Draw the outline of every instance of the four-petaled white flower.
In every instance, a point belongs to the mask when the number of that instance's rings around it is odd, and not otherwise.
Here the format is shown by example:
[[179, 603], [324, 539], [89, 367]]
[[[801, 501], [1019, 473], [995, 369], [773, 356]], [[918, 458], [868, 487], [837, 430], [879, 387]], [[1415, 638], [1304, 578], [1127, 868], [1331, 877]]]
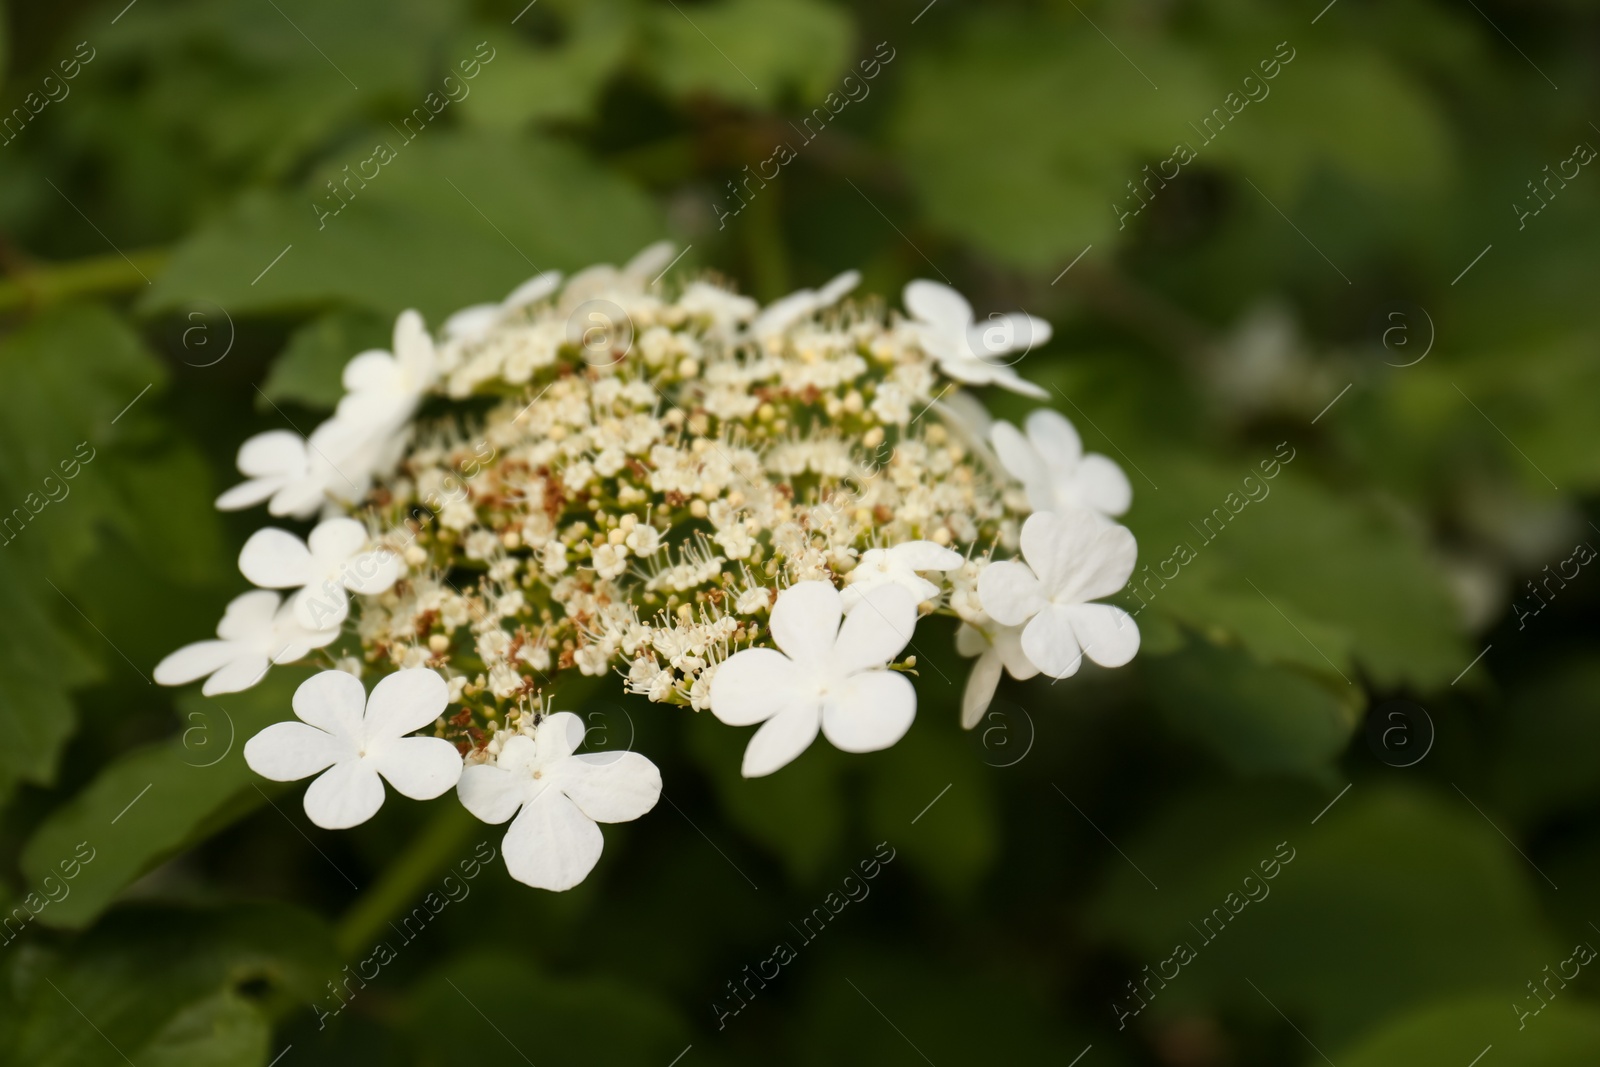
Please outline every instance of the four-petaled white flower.
[[282, 603], [279, 594], [256, 589], [231, 600], [217, 628], [218, 639], [191, 643], [166, 656], [154, 669], [154, 681], [165, 686], [181, 685], [209, 675], [201, 691], [208, 696], [241, 691], [255, 685], [272, 665], [296, 661], [313, 649], [330, 644], [339, 634], [338, 627], [312, 631], [299, 624], [290, 605]]
[[553, 293], [561, 286], [562, 274], [557, 271], [547, 271], [536, 275], [520, 285], [501, 302], [474, 305], [455, 312], [443, 324], [442, 331], [446, 340], [462, 342], [476, 341], [487, 335], [518, 310], [536, 303]]
[[749, 648], [736, 653], [717, 667], [711, 686], [711, 709], [727, 725], [742, 726], [764, 723], [748, 744], [741, 769], [745, 778], [768, 775], [793, 760], [811, 744], [819, 730], [840, 750], [861, 753], [890, 747], [904, 735], [916, 714], [915, 688], [904, 676], [886, 667], [909, 642], [917, 619], [917, 600], [903, 586], [890, 582], [866, 593], [857, 608], [845, 616], [840, 592], [826, 581], [803, 581], [781, 592], [771, 611], [770, 630], [777, 648]]
[[[955, 380], [974, 385], [995, 384], [1015, 392], [1041, 398], [1047, 395], [1043, 389], [1019, 376], [1012, 365], [1034, 347], [1048, 342], [1052, 334], [1049, 323], [1036, 317], [1019, 313], [993, 316], [981, 325], [975, 323], [972, 307], [960, 293], [945, 285], [927, 280], [917, 280], [907, 284], [902, 298], [921, 347], [938, 361], [941, 371]], [[1008, 360], [1010, 353], [1022, 353]]]
[[1002, 669], [1018, 680], [1026, 680], [1038, 674], [1039, 670], [1023, 651], [1020, 639], [1022, 631], [1021, 627], [993, 626], [981, 628], [964, 623], [957, 632], [955, 642], [957, 651], [961, 656], [977, 657], [964, 691], [961, 713], [961, 724], [964, 729], [971, 729], [977, 725], [992, 700], [999, 683]]
[[369, 549], [368, 531], [359, 521], [337, 517], [323, 522], [313, 529], [307, 542], [281, 529], [269, 527], [258, 531], [246, 541], [239, 559], [240, 570], [252, 583], [264, 588], [301, 588], [292, 601], [297, 620], [309, 630], [337, 628], [349, 612], [347, 590], [371, 596], [389, 589], [401, 574], [400, 555], [386, 548]]
[[1070, 421], [1052, 409], [1040, 409], [1030, 413], [1025, 422], [1027, 437], [1009, 422], [996, 422], [989, 431], [995, 451], [1005, 469], [1023, 483], [1030, 505], [1037, 511], [1068, 511], [1081, 508], [1108, 516], [1122, 515], [1131, 504], [1132, 490], [1126, 475], [1114, 461], [1100, 454], [1084, 454], [1080, 437]]
[[1023, 560], [992, 562], [979, 577], [978, 590], [983, 609], [1002, 626], [1022, 626], [1021, 649], [1040, 672], [1057, 679], [1076, 673], [1084, 655], [1101, 666], [1114, 667], [1128, 663], [1139, 648], [1139, 631], [1131, 615], [1117, 606], [1089, 602], [1114, 594], [1125, 585], [1136, 560], [1136, 542], [1131, 532], [1087, 511], [1063, 514], [1036, 512], [1024, 522], [1020, 536]]
[[869, 590], [889, 584], [901, 586], [913, 595], [917, 604], [939, 595], [940, 587], [919, 575], [918, 571], [949, 571], [961, 567], [966, 561], [961, 554], [931, 541], [921, 540], [902, 543], [886, 549], [876, 548], [863, 552], [855, 569], [850, 572], [841, 595], [845, 612], [851, 612]]
[[315, 675], [297, 688], [292, 705], [298, 720], [275, 723], [251, 738], [244, 747], [245, 762], [259, 775], [277, 781], [294, 781], [321, 772], [305, 793], [303, 806], [312, 823], [326, 829], [343, 829], [363, 823], [378, 811], [385, 798], [384, 782], [411, 799], [430, 800], [448, 791], [461, 778], [462, 760], [452, 743], [438, 737], [407, 736], [433, 723], [448, 705], [448, 685], [436, 672], [425, 668], [402, 670], [379, 681], [368, 697], [359, 679], [336, 669]]
[[502, 744], [495, 763], [468, 766], [462, 774], [457, 791], [462, 804], [476, 817], [494, 825], [516, 816], [503, 840], [502, 850], [510, 875], [527, 885], [555, 891], [567, 890], [581, 882], [595, 866], [603, 850], [603, 836], [595, 823], [634, 821], [654, 807], [661, 793], [660, 771], [647, 758], [635, 752], [574, 754], [586, 731], [581, 718], [567, 711], [545, 717], [530, 736], [516, 733]]
[[342, 383], [347, 392], [337, 406], [335, 419], [351, 428], [369, 428], [379, 434], [391, 432], [409, 419], [422, 399], [438, 378], [440, 367], [433, 342], [418, 311], [406, 310], [398, 317], [393, 334], [393, 351], [368, 350], [352, 358], [343, 370]]
[[857, 286], [862, 278], [858, 270], [848, 270], [834, 277], [819, 290], [803, 289], [775, 301], [764, 308], [749, 326], [748, 331], [754, 337], [760, 339], [781, 334], [796, 322], [821, 310], [831, 307]]

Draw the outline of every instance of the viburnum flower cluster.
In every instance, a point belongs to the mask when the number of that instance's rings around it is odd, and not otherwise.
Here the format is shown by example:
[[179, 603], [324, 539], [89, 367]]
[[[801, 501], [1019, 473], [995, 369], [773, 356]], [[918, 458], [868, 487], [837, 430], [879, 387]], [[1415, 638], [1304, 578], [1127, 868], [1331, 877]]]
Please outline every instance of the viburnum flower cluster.
[[314, 776], [304, 807], [317, 826], [343, 829], [373, 816], [389, 788], [418, 800], [455, 790], [466, 809], [490, 824], [510, 821], [503, 852], [513, 877], [555, 891], [580, 883], [601, 855], [600, 822], [631, 821], [653, 808], [662, 789], [658, 768], [637, 752], [582, 752], [583, 719], [553, 708], [575, 676], [615, 677], [628, 692], [756, 729], [742, 761], [746, 777], [774, 773], [822, 735], [843, 751], [870, 752], [898, 742], [915, 719], [916, 629], [928, 614], [958, 619], [957, 650], [977, 660], [962, 697], [962, 725], [979, 722], [1005, 669], [1016, 678], [1072, 676], [1085, 657], [1105, 667], [1128, 663], [1140, 640], [1131, 616], [1103, 600], [1125, 585], [1137, 553], [1132, 535], [1112, 520], [1131, 504], [1129, 482], [1109, 458], [1087, 454], [1066, 418], [1040, 408], [1019, 428], [990, 418], [969, 389], [985, 385], [1042, 397], [1014, 365], [1051, 334], [1046, 322], [1020, 313], [981, 319], [954, 289], [925, 280], [906, 287], [904, 314], [846, 299], [859, 280], [853, 271], [764, 307], [711, 279], [662, 284], [672, 247], [651, 246], [625, 266], [537, 276], [499, 302], [458, 311], [434, 336], [414, 310], [398, 316], [391, 350], [360, 352], [344, 370], [345, 397], [308, 438], [277, 430], [250, 438], [237, 455], [245, 481], [218, 498], [223, 510], [263, 504], [277, 520], [244, 543], [239, 569], [258, 589], [231, 602], [214, 639], [183, 647], [156, 666], [156, 681], [172, 686], [204, 678], [208, 696], [251, 687], [273, 666], [317, 654], [328, 668], [296, 691], [294, 717], [252, 737], [243, 754], [256, 773], [282, 782]]

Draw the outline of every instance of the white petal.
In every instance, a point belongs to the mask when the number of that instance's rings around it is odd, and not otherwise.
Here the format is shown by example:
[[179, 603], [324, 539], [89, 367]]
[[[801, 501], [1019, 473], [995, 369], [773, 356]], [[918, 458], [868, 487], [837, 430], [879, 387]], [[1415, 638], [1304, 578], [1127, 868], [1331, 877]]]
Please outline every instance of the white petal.
[[545, 271], [525, 281], [510, 293], [501, 303], [506, 310], [516, 310], [541, 300], [559, 288], [563, 275], [558, 271]]
[[306, 630], [319, 631], [338, 628], [348, 615], [349, 601], [345, 588], [331, 579], [324, 579], [320, 586], [307, 586], [299, 591], [291, 600], [295, 621]]
[[295, 781], [321, 772], [342, 759], [354, 758], [356, 754], [351, 743], [299, 721], [284, 721], [269, 726], [245, 742], [243, 752], [247, 765], [257, 774], [273, 781]]
[[246, 542], [241, 551], [239, 565], [242, 574], [255, 585], [265, 588], [290, 588], [300, 586], [311, 580], [311, 553], [300, 539], [284, 530], [270, 527], [256, 531]]
[[1071, 609], [1048, 604], [1024, 628], [1021, 638], [1021, 647], [1031, 662], [1045, 675], [1060, 679], [1075, 674], [1081, 664], [1080, 648], [1071, 623]]
[[444, 321], [442, 328], [443, 335], [449, 339], [475, 339], [489, 332], [500, 319], [502, 312], [501, 304], [487, 303], [470, 306], [455, 312]]
[[156, 666], [153, 673], [153, 680], [159, 685], [172, 686], [182, 685], [217, 671], [246, 651], [235, 642], [219, 640], [207, 640], [186, 645], [165, 657]]
[[[986, 382], [992, 383], [1013, 392], [1038, 399], [1045, 399], [1049, 393], [1041, 387], [1020, 377], [1012, 366], [996, 365], [972, 359], [973, 364], [986, 369], [984, 376], [976, 378], [967, 378], [962, 380]], [[952, 377], [960, 377], [943, 367]]]
[[965, 657], [973, 657], [981, 655], [990, 650], [991, 644], [986, 635], [976, 627], [970, 624], [963, 622], [956, 632], [954, 642], [957, 653]]
[[894, 583], [885, 583], [870, 588], [862, 594], [862, 602], [845, 619], [827, 663], [830, 673], [840, 676], [856, 671], [880, 667], [891, 661], [910, 642], [917, 620], [917, 599], [904, 586]]
[[822, 729], [828, 740], [843, 751], [858, 753], [881, 750], [894, 744], [904, 736], [915, 716], [916, 698], [914, 687], [905, 676], [893, 671], [873, 671], [852, 675], [825, 704], [822, 716]]
[[556, 787], [562, 790], [587, 817], [597, 822], [616, 823], [636, 819], [652, 809], [660, 796], [662, 783], [659, 770], [650, 760], [636, 752], [625, 751], [616, 753], [593, 753], [576, 756], [561, 763], [554, 771]]
[[409, 386], [418, 389], [424, 387], [432, 377], [434, 366], [434, 351], [432, 339], [428, 333], [422, 316], [416, 310], [408, 309], [401, 313], [396, 322], [393, 339], [394, 353], [402, 372], [410, 378]]
[[366, 822], [381, 808], [385, 796], [383, 784], [371, 761], [357, 758], [337, 763], [313, 782], [307, 790], [303, 802], [305, 812], [314, 824], [325, 829], [344, 829]]
[[342, 383], [347, 392], [354, 393], [387, 390], [395, 380], [399, 368], [394, 356], [388, 351], [373, 349], [358, 354], [347, 363], [342, 372]]
[[438, 737], [405, 737], [387, 742], [371, 759], [378, 772], [402, 795], [418, 800], [432, 800], [457, 785], [463, 770], [462, 758], [452, 743]]
[[274, 430], [255, 435], [244, 442], [237, 455], [237, 467], [242, 474], [252, 478], [275, 477], [291, 477], [303, 474], [306, 466], [306, 441], [296, 433], [284, 430]]
[[780, 593], [771, 611], [770, 628], [775, 644], [793, 660], [807, 666], [825, 662], [831, 654], [842, 613], [842, 606], [839, 593], [831, 583], [824, 581], [802, 581], [789, 587]]
[[266, 477], [244, 482], [229, 489], [216, 498], [214, 505], [218, 510], [228, 511], [241, 510], [255, 505], [267, 500], [280, 491], [284, 484], [282, 477]]
[[1031, 485], [1044, 482], [1048, 473], [1043, 458], [1031, 442], [1011, 422], [997, 421], [990, 428], [990, 439], [997, 455], [1006, 471], [1025, 485]]
[[344, 584], [349, 590], [365, 595], [375, 595], [390, 589], [401, 574], [401, 556], [387, 547], [356, 555], [341, 572]]
[[271, 665], [267, 656], [254, 650], [243, 653], [210, 676], [202, 687], [202, 695], [211, 696], [242, 691], [255, 685], [263, 678]]
[[772, 648], [749, 648], [736, 653], [717, 667], [711, 683], [711, 710], [720, 722], [733, 726], [745, 726], [764, 721], [782, 709], [799, 680], [799, 673], [790, 659]]
[[852, 269], [842, 272], [824, 285], [817, 293], [817, 307], [830, 307], [858, 286], [861, 280], [860, 272]]
[[1091, 660], [1104, 667], [1120, 667], [1131, 661], [1140, 646], [1140, 633], [1132, 616], [1121, 608], [1105, 604], [1088, 604], [1066, 608], [1073, 631], [1085, 655]]
[[526, 793], [516, 775], [501, 766], [476, 764], [462, 770], [457, 786], [458, 796], [463, 806], [473, 815], [486, 823], [497, 824], [508, 820], [526, 800]]
[[517, 880], [534, 887], [557, 891], [569, 889], [581, 882], [597, 863], [603, 848], [603, 838], [596, 824], [582, 813], [574, 803], [558, 790], [546, 789], [537, 799], [526, 805], [511, 825], [503, 841], [502, 850], [508, 871]]
[[1137, 555], [1136, 543], [1130, 531], [1086, 510], [1059, 514], [1037, 512], [1024, 522], [1020, 537], [1022, 552], [1050, 597], [1059, 603], [1085, 602], [1112, 594], [1123, 587], [1132, 571]]
[[1019, 561], [1006, 560], [992, 563], [981, 572], [978, 584], [979, 598], [985, 612], [1003, 625], [1011, 626], [1019, 625], [1038, 612], [1046, 602], [1043, 588], [1031, 568]]
[[961, 717], [962, 729], [972, 729], [979, 723], [990, 704], [999, 683], [1002, 666], [998, 653], [991, 649], [980, 656], [974, 664], [964, 690]]
[[539, 752], [532, 738], [521, 734], [516, 734], [506, 740], [502, 747], [494, 765], [507, 771], [526, 778], [526, 774], [538, 760]]
[[263, 590], [254, 590], [233, 598], [226, 607], [224, 616], [218, 626], [218, 635], [224, 639], [264, 644], [270, 640], [274, 623], [281, 601], [279, 594]]
[[1039, 670], [1027, 656], [1021, 645], [1022, 627], [1002, 627], [992, 635], [995, 650], [1008, 673], [1017, 680], [1027, 680], [1038, 674]]
[[1070, 421], [1060, 413], [1050, 408], [1041, 408], [1030, 413], [1025, 423], [1029, 440], [1050, 466], [1069, 468], [1075, 466], [1083, 456], [1081, 438]]
[[933, 281], [920, 279], [908, 283], [903, 293], [903, 302], [908, 312], [914, 317], [948, 334], [963, 333], [972, 322], [973, 314], [969, 302], [953, 288]]
[[327, 520], [315, 527], [310, 534], [307, 543], [311, 553], [318, 563], [333, 566], [350, 559], [365, 548], [369, 539], [367, 531], [363, 524], [353, 519], [341, 517]]
[[449, 701], [448, 683], [435, 671], [428, 668], [413, 668], [396, 672], [385, 677], [376, 684], [366, 702], [364, 737], [370, 742], [403, 736], [431, 725], [445, 710]]
[[1084, 457], [1079, 466], [1075, 480], [1077, 491], [1084, 505], [1111, 516], [1117, 516], [1126, 512], [1131, 504], [1132, 496], [1131, 484], [1122, 469], [1110, 458], [1096, 453]]
[[676, 245], [667, 239], [649, 244], [628, 261], [622, 269], [624, 273], [646, 280], [655, 276], [670, 265], [676, 251]]
[[363, 718], [367, 697], [361, 682], [351, 674], [336, 669], [319, 673], [308, 679], [297, 688], [292, 701], [293, 711], [301, 720], [330, 733], [358, 743], [364, 739]]
[[534, 739], [537, 759], [541, 762], [558, 761], [570, 756], [582, 742], [586, 732], [586, 727], [581, 717], [571, 712], [556, 712], [542, 720], [537, 728]]
[[966, 559], [959, 553], [927, 539], [902, 543], [889, 550], [896, 562], [901, 563], [916, 571], [928, 570], [947, 571], [961, 567]]
[[820, 709], [814, 701], [804, 701], [790, 704], [764, 723], [750, 740], [743, 758], [741, 774], [748, 778], [767, 775], [786, 765], [804, 751], [816, 737], [820, 724]]

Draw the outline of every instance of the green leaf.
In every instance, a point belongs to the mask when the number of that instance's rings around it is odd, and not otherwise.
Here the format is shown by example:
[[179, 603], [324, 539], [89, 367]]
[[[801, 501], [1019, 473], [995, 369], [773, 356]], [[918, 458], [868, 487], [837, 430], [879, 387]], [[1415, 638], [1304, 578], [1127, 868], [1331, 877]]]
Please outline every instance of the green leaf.
[[717, 0], [713, 3], [651, 8], [643, 61], [670, 94], [682, 97], [704, 94], [751, 106], [772, 107], [791, 95], [806, 107], [821, 106], [847, 60], [852, 36], [850, 19], [837, 8], [819, 0]]
[[1450, 1000], [1400, 1016], [1335, 1058], [1342, 1067], [1462, 1067], [1493, 1046], [1512, 1055], [1518, 1067], [1559, 1067], [1600, 1062], [1600, 1010], [1581, 1000], [1556, 1001], [1520, 1027], [1513, 1007], [1517, 1002], [1501, 995]]
[[[535, 138], [513, 139], [491, 131], [463, 133], [425, 127], [410, 140], [386, 126], [359, 143], [369, 146], [331, 161], [300, 193], [247, 192], [214, 222], [185, 239], [142, 303], [148, 311], [170, 310], [197, 299], [210, 299], [236, 316], [303, 309], [343, 302], [391, 315], [416, 306], [435, 324], [456, 309], [500, 296], [542, 269], [575, 269], [597, 261], [621, 262], [661, 233], [656, 210], [636, 188], [567, 146]], [[379, 142], [392, 148], [394, 157], [364, 184], [357, 168]], [[325, 184], [337, 175], [343, 183], [339, 199]]]
[[1592, 756], [1600, 744], [1600, 659], [1586, 657], [1559, 664], [1514, 693], [1504, 713], [1504, 738], [1496, 747], [1493, 782], [1498, 805], [1520, 823], [1530, 823], [1560, 812], [1581, 810], [1600, 797], [1600, 767]]
[[[943, 701], [923, 702], [912, 730], [892, 748], [865, 756], [861, 769], [867, 780], [866, 801], [868, 830], [875, 840], [886, 840], [922, 878], [950, 896], [959, 897], [972, 893], [996, 859], [1003, 835], [992, 777], [997, 771], [976, 757], [957, 725], [953, 708]], [[920, 681], [924, 693], [935, 687], [933, 672], [925, 671]]]
[[[373, 348], [388, 349], [393, 329], [392, 320], [372, 312], [358, 309], [346, 309], [323, 314], [298, 329], [291, 335], [283, 352], [275, 359], [262, 391], [271, 402], [290, 401], [313, 409], [332, 410], [344, 393], [341, 377], [344, 366], [359, 352]], [[258, 406], [268, 406], [263, 400]]]
[[326, 927], [308, 914], [276, 905], [237, 903], [224, 910], [140, 907], [119, 912], [59, 957], [11, 956], [8, 987], [20, 1010], [0, 1022], [0, 1060], [45, 1067], [123, 1064], [224, 1067], [260, 1067], [268, 1061], [269, 1013], [316, 995], [319, 985], [339, 972]]
[[291, 718], [291, 693], [307, 674], [300, 668], [274, 668], [258, 686], [242, 693], [207, 699], [194, 690], [179, 697], [183, 732], [165, 741], [129, 750], [108, 764], [80, 793], [50, 815], [30, 838], [22, 853], [22, 867], [29, 889], [41, 894], [47, 877], [61, 877], [60, 863], [71, 859], [80, 842], [87, 842], [94, 854], [71, 881], [69, 896], [38, 908], [38, 922], [55, 927], [82, 927], [100, 914], [123, 888], [159, 864], [262, 804], [267, 796], [245, 764], [242, 752], [245, 741], [271, 723]]
[[[473, 1067], [518, 1056], [541, 1063], [667, 1063], [687, 1045], [686, 1028], [675, 1012], [647, 993], [610, 978], [563, 975], [559, 980], [542, 974], [527, 959], [505, 952], [483, 952], [451, 961], [428, 975], [411, 993], [412, 1010], [405, 1013], [414, 1043], [426, 1063]], [[489, 1026], [450, 1027], [437, 1025], [439, 1009], [454, 1017], [489, 1020]]]
[[833, 858], [845, 828], [844, 778], [849, 759], [827, 744], [815, 744], [780, 773], [753, 779], [742, 778], [739, 768], [751, 731], [732, 729], [702, 713], [684, 723], [690, 751], [713, 785], [723, 814], [728, 821], [782, 859], [794, 880], [813, 884]]
[[1162, 488], [1140, 495], [1127, 520], [1141, 543], [1139, 566], [1130, 582], [1130, 608], [1152, 610], [1222, 643], [1238, 642], [1261, 661], [1296, 667], [1348, 688], [1366, 677], [1380, 687], [1432, 687], [1447, 684], [1471, 658], [1443, 571], [1416, 529], [1367, 498], [1336, 495], [1313, 481], [1298, 450], [1285, 443], [1253, 460], [1226, 461], [1189, 456], [1144, 464]]
[[580, 4], [566, 4], [560, 10], [563, 36], [558, 45], [535, 47], [508, 29], [497, 27], [474, 31], [473, 38], [488, 41], [495, 57], [461, 102], [465, 122], [501, 131], [517, 129], [532, 121], [582, 122], [591, 118], [602, 89], [626, 57], [634, 29], [627, 6], [619, 0], [587, 0]]
[[1220, 648], [1196, 639], [1178, 654], [1146, 660], [1139, 670], [1150, 686], [1152, 695], [1173, 733], [1191, 738], [1215, 753], [1235, 771], [1244, 774], [1299, 773], [1326, 780], [1330, 767], [1359, 723], [1365, 695], [1337, 681], [1259, 662], [1240, 649]]
[[[1133, 870], [1115, 865], [1085, 921], [1130, 953], [1131, 981], [1143, 981], [1142, 965], [1170, 972], [1176, 945], [1186, 944], [1195, 955], [1164, 988], [1157, 988], [1141, 1023], [1223, 1006], [1268, 1018], [1276, 1017], [1248, 982], [1253, 982], [1319, 1044], [1345, 1041], [1393, 1013], [1444, 995], [1504, 992], [1561, 955], [1540, 917], [1529, 880], [1537, 877], [1524, 859], [1472, 807], [1419, 792], [1359, 783], [1318, 818], [1333, 795], [1277, 789], [1236, 790], [1224, 796], [1181, 796], [1146, 830], [1121, 845], [1161, 888], [1157, 893]], [[1292, 858], [1266, 880], [1262, 863], [1281, 859], [1280, 850]]]

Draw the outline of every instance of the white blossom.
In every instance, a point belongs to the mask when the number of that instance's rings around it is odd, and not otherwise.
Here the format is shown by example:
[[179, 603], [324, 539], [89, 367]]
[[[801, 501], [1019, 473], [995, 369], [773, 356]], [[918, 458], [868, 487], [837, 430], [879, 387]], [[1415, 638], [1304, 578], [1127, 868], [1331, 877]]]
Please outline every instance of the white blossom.
[[474, 305], [455, 312], [443, 323], [442, 332], [447, 340], [468, 343], [482, 339], [516, 312], [549, 296], [561, 286], [562, 274], [556, 271], [547, 271], [536, 275], [520, 285], [501, 302]]
[[1017, 680], [1026, 680], [1038, 674], [1039, 670], [1027, 656], [1021, 646], [1021, 628], [996, 625], [984, 628], [963, 624], [957, 632], [955, 644], [959, 655], [977, 657], [964, 690], [961, 711], [961, 724], [964, 729], [971, 729], [979, 723], [993, 698], [1003, 669]]
[[428, 800], [446, 793], [461, 778], [462, 760], [452, 744], [440, 738], [407, 736], [433, 722], [447, 708], [448, 688], [442, 677], [430, 669], [414, 669], [390, 674], [377, 683], [369, 698], [359, 679], [339, 670], [325, 671], [304, 682], [294, 694], [293, 709], [299, 720], [276, 723], [251, 738], [244, 747], [245, 762], [259, 775], [277, 781], [292, 781], [321, 773], [306, 791], [303, 804], [312, 823], [327, 829], [343, 829], [363, 823], [378, 811], [384, 800], [383, 780], [411, 799]]
[[1001, 626], [1022, 626], [1021, 649], [1040, 672], [1059, 679], [1076, 673], [1084, 655], [1102, 666], [1115, 667], [1129, 663], [1139, 648], [1139, 631], [1132, 617], [1120, 607], [1090, 602], [1113, 594], [1125, 585], [1136, 560], [1136, 543], [1130, 531], [1085, 511], [1062, 514], [1036, 512], [1024, 522], [1020, 536], [1023, 560], [1005, 560], [991, 563], [980, 576], [978, 589], [984, 610]]
[[916, 601], [901, 585], [889, 583], [867, 592], [856, 610], [845, 616], [839, 591], [825, 581], [805, 581], [784, 589], [771, 610], [770, 630], [777, 648], [749, 648], [734, 654], [718, 667], [712, 683], [711, 709], [720, 721], [736, 727], [764, 723], [748, 744], [741, 769], [745, 778], [767, 775], [793, 760], [816, 738], [819, 728], [836, 747], [849, 752], [869, 752], [891, 746], [903, 736], [915, 716], [916, 693], [906, 677], [886, 667], [909, 641], [917, 619]]
[[760, 312], [748, 327], [749, 334], [759, 340], [780, 335], [797, 322], [834, 305], [860, 283], [860, 271], [848, 270], [834, 277], [819, 290], [803, 289], [775, 301]]
[[292, 601], [298, 621], [309, 630], [337, 627], [347, 615], [349, 606], [346, 590], [373, 596], [393, 586], [403, 568], [399, 554], [385, 548], [371, 548], [366, 527], [351, 518], [335, 518], [317, 525], [306, 542], [286, 531], [270, 527], [257, 531], [244, 545], [238, 563], [246, 579], [263, 588], [299, 588]]
[[184, 646], [161, 660], [152, 673], [157, 684], [174, 687], [209, 675], [201, 690], [206, 697], [248, 689], [262, 678], [270, 666], [299, 660], [314, 649], [326, 646], [339, 636], [338, 628], [311, 630], [299, 625], [291, 605], [282, 604], [279, 594], [255, 589], [231, 600], [217, 628], [218, 639], [203, 641]]
[[440, 369], [433, 342], [418, 311], [406, 310], [398, 317], [393, 334], [393, 351], [371, 350], [358, 354], [344, 368], [342, 379], [347, 392], [336, 409], [336, 417], [342, 424], [355, 428], [371, 428], [380, 435], [409, 419], [424, 396], [435, 383]]
[[917, 603], [937, 598], [941, 587], [918, 575], [918, 571], [951, 571], [964, 566], [965, 560], [961, 554], [931, 541], [907, 541], [889, 548], [875, 548], [862, 553], [857, 565], [847, 577], [848, 583], [841, 594], [845, 612], [852, 611], [868, 591], [889, 584], [901, 586], [912, 593]]
[[1126, 475], [1116, 463], [1104, 455], [1083, 453], [1081, 439], [1070, 421], [1052, 409], [1037, 409], [1025, 419], [1026, 436], [1009, 422], [998, 421], [989, 430], [996, 454], [1007, 471], [1022, 482], [1031, 506], [1037, 511], [1067, 511], [1081, 507], [1107, 516], [1121, 516], [1131, 504], [1132, 490]]
[[493, 762], [467, 766], [457, 787], [461, 803], [477, 818], [494, 825], [514, 818], [503, 840], [502, 853], [511, 876], [531, 886], [559, 892], [580, 883], [596, 865], [603, 848], [603, 837], [596, 824], [636, 820], [654, 807], [661, 792], [660, 772], [648, 759], [634, 751], [574, 754], [586, 731], [581, 718], [568, 711], [544, 717], [530, 735], [519, 733], [504, 739]]
[[970, 384], [995, 384], [1012, 391], [1041, 398], [1047, 395], [1043, 389], [1021, 378], [1005, 357], [1020, 350], [1023, 354], [1051, 339], [1050, 324], [1026, 313], [990, 317], [983, 325], [975, 324], [972, 308], [966, 299], [949, 286], [927, 280], [916, 280], [907, 285], [902, 298], [921, 346], [939, 362], [940, 369], [951, 378]]

